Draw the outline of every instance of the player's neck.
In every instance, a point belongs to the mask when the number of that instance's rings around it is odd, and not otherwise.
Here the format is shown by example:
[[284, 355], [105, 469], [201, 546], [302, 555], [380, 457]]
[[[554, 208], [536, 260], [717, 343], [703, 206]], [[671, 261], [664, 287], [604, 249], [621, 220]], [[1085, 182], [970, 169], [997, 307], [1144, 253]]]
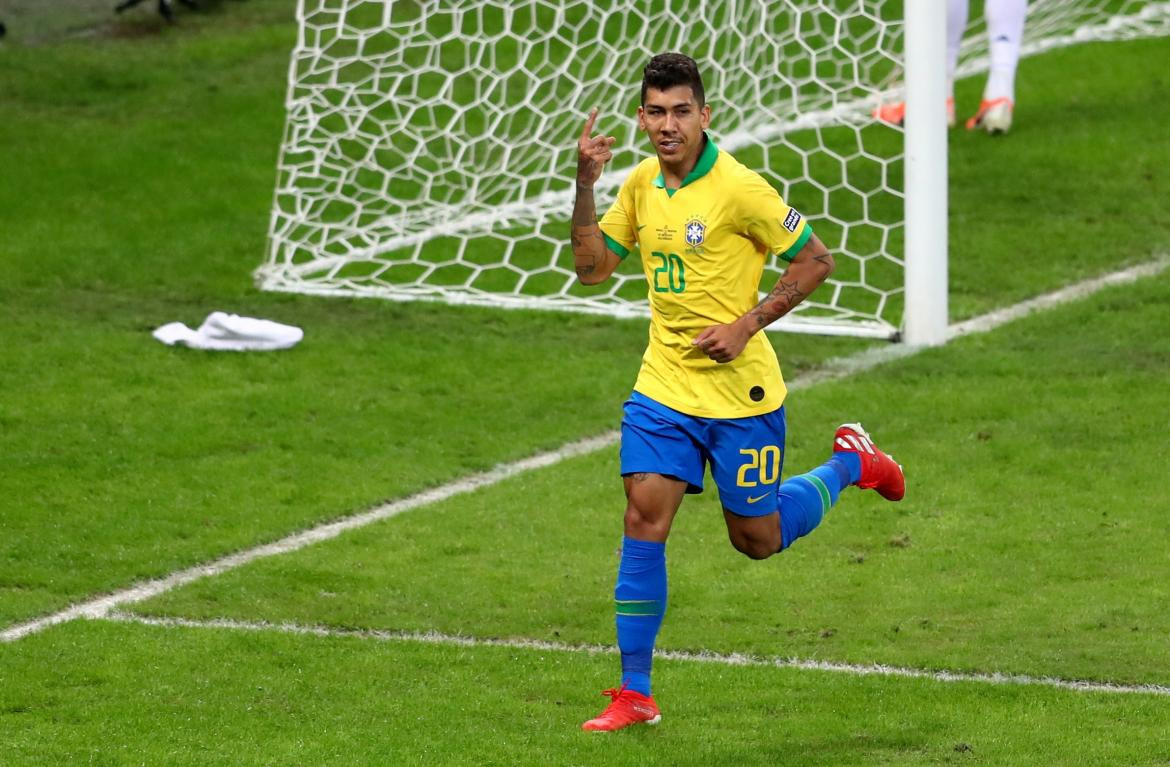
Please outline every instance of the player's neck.
[[673, 162], [667, 161], [659, 155], [659, 163], [662, 174], [664, 185], [667, 189], [676, 190], [681, 187], [683, 182], [696, 166], [706, 147], [708, 139], [705, 132], [697, 146], [683, 158]]

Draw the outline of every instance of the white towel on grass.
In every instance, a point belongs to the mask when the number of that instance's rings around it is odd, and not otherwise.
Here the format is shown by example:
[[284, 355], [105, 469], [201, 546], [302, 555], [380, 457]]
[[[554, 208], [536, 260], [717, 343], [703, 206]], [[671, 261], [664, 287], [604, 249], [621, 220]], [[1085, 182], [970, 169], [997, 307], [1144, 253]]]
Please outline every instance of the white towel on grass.
[[211, 350], [257, 351], [285, 349], [293, 346], [302, 340], [304, 334], [302, 329], [268, 320], [242, 316], [217, 311], [211, 313], [197, 330], [193, 330], [181, 322], [172, 322], [157, 328], [151, 335], [166, 345], [180, 344], [193, 348]]

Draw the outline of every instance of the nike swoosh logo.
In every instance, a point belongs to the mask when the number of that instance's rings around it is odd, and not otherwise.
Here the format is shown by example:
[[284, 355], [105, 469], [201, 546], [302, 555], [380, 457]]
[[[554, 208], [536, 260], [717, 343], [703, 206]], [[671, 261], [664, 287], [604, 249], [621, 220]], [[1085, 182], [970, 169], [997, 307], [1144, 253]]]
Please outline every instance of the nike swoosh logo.
[[753, 504], [765, 498], [769, 497], [772, 493], [766, 493], [759, 496], [747, 498], [747, 503]]
[[640, 232], [640, 231], [646, 227], [646, 225], [641, 225], [636, 227], [636, 231]]

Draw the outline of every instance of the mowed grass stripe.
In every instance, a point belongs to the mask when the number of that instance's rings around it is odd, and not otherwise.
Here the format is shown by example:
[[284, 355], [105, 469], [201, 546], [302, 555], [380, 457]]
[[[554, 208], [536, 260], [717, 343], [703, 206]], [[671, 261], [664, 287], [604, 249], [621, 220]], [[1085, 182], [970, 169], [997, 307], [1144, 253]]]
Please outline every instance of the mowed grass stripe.
[[656, 690], [665, 717], [657, 727], [632, 728], [616, 736], [581, 732], [579, 723], [597, 714], [606, 700], [597, 693], [614, 668], [612, 656], [243, 631], [173, 629], [107, 621], [76, 621], [16, 645], [0, 645], [0, 666], [10, 673], [0, 691], [0, 729], [5, 765], [156, 764], [198, 767], [286, 764], [368, 765], [678, 765], [928, 765], [961, 763], [1004, 765], [1164, 764], [1170, 753], [1163, 696], [1084, 693], [1034, 686], [960, 683], [663, 660]]
[[[516, 475], [553, 465], [573, 456], [586, 454], [613, 444], [618, 440], [618, 432], [610, 431], [477, 474], [323, 525], [290, 535], [276, 541], [233, 554], [203, 565], [199, 565], [107, 595], [99, 596], [54, 613], [9, 627], [0, 633], [0, 642], [12, 642], [57, 624], [80, 618], [100, 618], [120, 605], [136, 603], [155, 597], [192, 582], [236, 569], [253, 561], [291, 552], [408, 511], [493, 485]], [[986, 332], [1030, 313], [1088, 297], [1101, 289], [1161, 273], [1170, 263], [1170, 259], [1162, 257], [1154, 261], [1083, 282], [964, 323], [964, 333]], [[908, 356], [919, 350], [914, 347], [899, 346], [876, 352], [863, 352], [814, 372], [807, 379], [800, 377], [789, 383], [793, 390], [819, 383], [847, 377], [895, 358]]]
[[13, 641], [60, 623], [83, 617], [91, 618], [102, 617], [116, 606], [145, 600], [194, 581], [232, 570], [256, 560], [291, 552], [336, 537], [344, 532], [362, 527], [420, 507], [429, 505], [492, 485], [519, 474], [550, 466], [573, 456], [588, 453], [615, 442], [618, 436], [615, 431], [569, 443], [555, 450], [542, 453], [477, 474], [379, 506], [371, 510], [299, 532], [276, 541], [227, 556], [206, 564], [193, 567], [107, 595], [100, 596], [38, 619], [13, 626], [0, 633], [0, 641]]
[[[655, 659], [739, 666], [783, 668], [840, 673], [861, 676], [886, 676], [928, 680], [947, 683], [975, 683], [1050, 687], [1081, 692], [1089, 692], [1170, 696], [1170, 687], [1156, 684], [1136, 685], [991, 672], [980, 673], [898, 667], [880, 664], [849, 664], [797, 658], [773, 657], [703, 650], [699, 652], [660, 649], [655, 651]], [[161, 618], [114, 611], [95, 619], [167, 628], [208, 629], [259, 632], [276, 632], [323, 637], [354, 638], [390, 642], [408, 642], [469, 647], [499, 647], [544, 652], [557, 652], [593, 655], [615, 655], [618, 649], [611, 645], [568, 644], [534, 639], [483, 637], [449, 634], [437, 631], [392, 631], [369, 629], [348, 629], [290, 623], [251, 622], [228, 619], [197, 620], [182, 618]]]

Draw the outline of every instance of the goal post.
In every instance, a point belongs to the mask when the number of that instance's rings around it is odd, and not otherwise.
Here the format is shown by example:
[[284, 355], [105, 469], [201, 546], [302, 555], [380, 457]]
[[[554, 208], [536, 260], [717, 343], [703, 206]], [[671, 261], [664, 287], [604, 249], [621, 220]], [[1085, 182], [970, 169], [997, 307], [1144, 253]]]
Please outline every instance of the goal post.
[[[595, 189], [599, 211], [609, 206], [626, 174], [650, 151], [634, 120], [641, 69], [652, 54], [679, 49], [698, 60], [713, 107], [712, 134], [716, 144], [758, 171], [810, 220], [839, 263], [831, 280], [775, 328], [939, 344], [946, 334], [946, 136], [939, 79], [944, 68], [941, 0], [613, 0], [601, 3], [561, 0], [298, 0], [298, 39], [290, 60], [287, 112], [264, 263], [254, 273], [263, 290], [638, 316], [647, 315], [646, 284], [636, 258], [628, 258], [609, 282], [592, 288], [578, 285], [567, 246], [578, 134], [588, 108], [599, 107], [598, 130], [617, 137], [617, 152]], [[1031, 0], [1024, 54], [1088, 40], [1167, 34], [1170, 3], [1145, 0]], [[958, 78], [987, 70], [985, 32], [974, 17], [960, 56]], [[873, 119], [876, 105], [905, 98], [908, 130]], [[762, 289], [772, 286], [784, 265], [774, 259], [767, 264]]]
[[946, 342], [948, 322], [948, 225], [946, 79], [946, 4], [937, 0], [905, 0], [905, 63], [906, 111], [904, 148], [905, 164], [905, 306], [903, 315], [904, 341], [911, 345], [938, 345]]

